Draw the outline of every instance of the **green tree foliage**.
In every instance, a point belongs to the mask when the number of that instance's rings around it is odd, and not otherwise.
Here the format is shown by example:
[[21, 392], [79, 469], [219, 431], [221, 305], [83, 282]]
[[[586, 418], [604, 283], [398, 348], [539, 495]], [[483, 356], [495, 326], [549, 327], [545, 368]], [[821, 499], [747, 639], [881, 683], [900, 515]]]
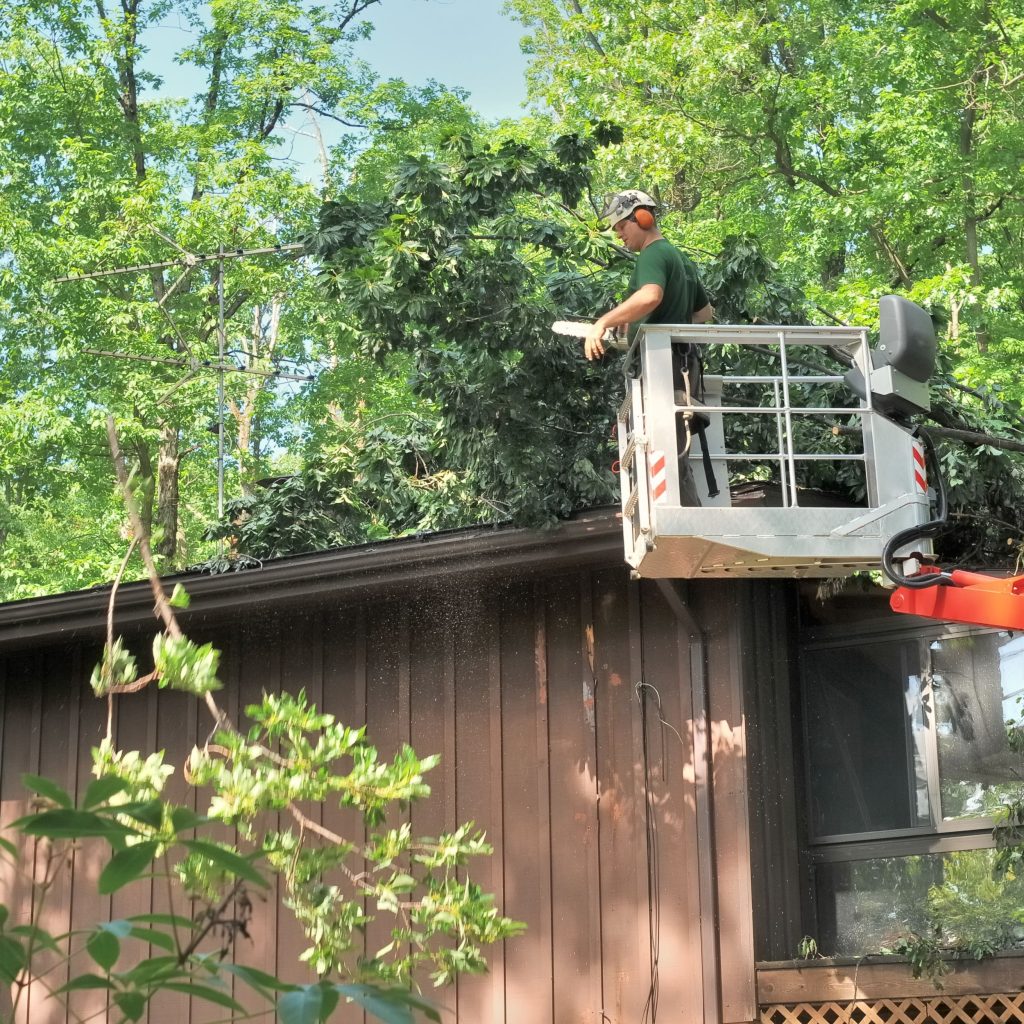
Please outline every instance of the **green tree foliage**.
[[[230, 501], [225, 522], [213, 530], [213, 535], [230, 540], [235, 551], [256, 559], [385, 539], [403, 534], [434, 531], [494, 517], [495, 510], [470, 489], [463, 475], [445, 466], [446, 443], [436, 415], [425, 418], [395, 413], [374, 425], [371, 418], [338, 419], [330, 442], [304, 465], [301, 472], [274, 480], [263, 493]], [[206, 563], [206, 572], [243, 568], [251, 562], [231, 556]]]
[[[883, 955], [896, 954], [906, 957], [914, 977], [926, 976], [940, 989], [943, 977], [950, 972], [952, 958], [982, 959], [1004, 949], [1019, 949], [1024, 935], [1024, 894], [1020, 877], [1001, 863], [1005, 852], [1012, 850], [1016, 859], [1020, 856], [1021, 846], [1003, 845], [1001, 850], [971, 850], [946, 854], [941, 859], [941, 880], [930, 886], [924, 899], [919, 898], [914, 908], [921, 921], [920, 929], [898, 935], [879, 950]], [[920, 872], [920, 857], [903, 858], [895, 879], [898, 900], [901, 877]], [[997, 841], [1004, 842], [1001, 824], [996, 830]]]
[[[0, 2], [0, 189], [1, 446], [0, 595], [7, 599], [106, 581], [116, 571], [118, 539], [99, 408], [117, 414], [129, 457], [151, 490], [142, 513], [169, 568], [210, 553], [201, 536], [216, 512], [215, 464], [217, 449], [218, 284], [224, 285], [227, 494], [249, 494], [282, 449], [301, 450], [333, 406], [354, 407], [363, 391], [347, 362], [353, 336], [345, 316], [325, 301], [310, 263], [294, 252], [225, 261], [222, 283], [216, 261], [195, 261], [191, 255], [291, 243], [313, 227], [321, 199], [310, 165], [316, 161], [327, 179], [347, 173], [373, 133], [410, 136], [419, 120], [449, 117], [460, 127], [469, 117], [458, 98], [436, 85], [415, 92], [399, 82], [381, 83], [355, 55], [378, 0], [341, 0], [320, 6], [266, 0], [81, 5]], [[125, 275], [56, 283], [67, 275], [170, 260], [181, 263]], [[299, 130], [316, 135], [315, 154], [304, 164], [293, 151]], [[319, 127], [326, 122], [345, 134], [332, 153]]]
[[997, 870], [997, 855], [990, 851], [971, 851], [951, 854], [944, 859], [943, 884], [931, 887], [928, 897], [929, 916], [946, 944], [975, 958], [981, 958], [1001, 949], [1019, 944], [1024, 932], [1024, 880], [1011, 873]]
[[[607, 189], [636, 184], [653, 191], [663, 205], [667, 233], [713, 258], [708, 277], [716, 302], [729, 313], [785, 321], [794, 304], [762, 291], [762, 302], [744, 307], [719, 299], [719, 268], [743, 272], [738, 253], [753, 240], [776, 271], [768, 278], [805, 297], [799, 304], [811, 322], [876, 323], [878, 296], [896, 290], [930, 309], [943, 336], [940, 376], [935, 390], [936, 418], [947, 429], [972, 430], [1022, 441], [1018, 361], [1024, 339], [1024, 236], [1020, 230], [1024, 25], [1013, 3], [833, 3], [823, 0], [802, 5], [643, 0], [631, 4], [590, 0], [511, 0], [529, 30], [531, 92], [551, 107], [568, 131], [597, 117], [624, 125], [623, 144], [598, 154], [594, 180]], [[944, 550], [967, 561], [1007, 564], [1021, 535], [1019, 458], [1005, 450], [958, 440], [943, 444], [942, 458], [958, 518]]]
[[467, 137], [450, 138], [445, 158], [410, 157], [398, 169], [388, 201], [370, 205], [346, 196], [325, 205], [310, 249], [325, 262], [327, 286], [355, 312], [363, 328], [363, 348], [370, 356], [405, 350], [416, 355], [413, 389], [437, 402], [450, 466], [465, 474], [472, 490], [504, 516], [537, 523], [611, 497], [607, 439], [619, 384], [607, 366], [587, 366], [576, 347], [550, 335], [550, 321], [566, 313], [589, 313], [609, 302], [616, 276], [607, 272], [616, 254], [594, 226], [592, 209], [576, 212], [589, 186], [589, 164], [599, 143], [611, 141], [599, 127], [596, 138], [577, 134], [558, 137], [545, 149], [512, 140], [479, 145]]
[[362, 352], [378, 360], [409, 358], [413, 394], [433, 416], [361, 431], [332, 448], [298, 480], [285, 482], [266, 498], [234, 507], [242, 551], [253, 554], [280, 552], [282, 530], [302, 516], [311, 546], [498, 518], [536, 524], [614, 498], [609, 433], [621, 385], [613, 365], [588, 366], [576, 345], [551, 335], [549, 323], [568, 314], [587, 315], [609, 303], [622, 278], [622, 257], [597, 229], [593, 209], [584, 202], [589, 183], [589, 164], [598, 146], [616, 135], [600, 125], [594, 133], [562, 136], [542, 147], [507, 138], [481, 142], [463, 134], [448, 137], [441, 152], [407, 157], [389, 174], [389, 195], [370, 202], [348, 193], [325, 204], [309, 248], [323, 262], [326, 287], [359, 326]]
[[[258, 557], [494, 518], [538, 522], [614, 498], [607, 435], [618, 399], [614, 366], [586, 367], [571, 343], [550, 338], [549, 319], [592, 316], [620, 294], [629, 264], [596, 229], [590, 192], [640, 182], [660, 197], [667, 235], [699, 258], [722, 320], [874, 322], [879, 294], [898, 289], [931, 309], [945, 335], [935, 414], [943, 428], [1008, 437], [1009, 446], [946, 443], [942, 457], [959, 519], [946, 550], [970, 561], [1012, 561], [1020, 535], [1020, 466], [1009, 450], [1023, 442], [1016, 357], [1024, 334], [1021, 298], [1020, 161], [1021, 21], [1009, 4], [699, 5], [686, 0], [513, 0], [530, 31], [533, 94], [551, 111], [488, 130], [454, 91], [379, 81], [353, 57], [376, 0], [298, 7], [269, 0], [175, 6], [193, 38], [174, 55], [195, 81], [193, 96], [178, 99], [160, 81], [169, 14], [165, 4], [139, 3], [94, 13], [74, 4], [4, 4], [0, 141], [3, 336], [0, 477], [0, 596], [17, 597], [109, 579], [120, 558], [97, 408], [113, 409], [140, 477], [152, 481], [142, 511], [169, 566], [196, 562], [214, 552], [202, 538], [213, 516], [218, 275], [215, 262], [53, 286], [66, 273], [196, 253], [312, 238], [312, 252], [329, 267], [326, 299], [310, 259], [276, 255], [226, 263], [227, 391], [228, 520], [212, 534], [232, 536]], [[288, 154], [297, 129], [312, 129], [329, 205]], [[350, 131], [329, 151], [319, 125], [339, 122]], [[622, 124], [622, 138], [593, 135], [600, 122]], [[315, 379], [287, 383], [288, 371]]]
[[685, 0], [642, 0], [638, 4], [548, 0], [513, 0], [512, 6], [529, 26], [533, 89], [571, 125], [583, 118], [609, 117], [628, 127], [623, 149], [605, 160], [609, 177], [626, 175], [656, 187], [665, 206], [687, 216], [696, 237], [707, 239], [744, 229], [764, 239], [771, 258], [798, 268], [808, 286], [815, 282], [834, 301], [839, 291], [843, 313], [869, 312], [873, 290], [897, 286], [961, 316], [951, 341], [993, 343], [992, 356], [1021, 336], [1019, 191], [1022, 21], [1012, 3], [835, 3], [819, 0], [797, 7], [785, 4], [698, 4]]
[[[107, 735], [93, 751], [94, 776], [76, 808], [70, 795], [50, 779], [25, 776], [37, 806], [11, 826], [17, 835], [46, 841], [24, 866], [34, 889], [29, 921], [10, 921], [10, 909], [0, 904], [0, 979], [11, 991], [10, 1021], [32, 984], [58, 999], [83, 989], [103, 989], [126, 1021], [139, 1021], [157, 992], [181, 993], [238, 1013], [246, 1011], [230, 992], [232, 976], [271, 1002], [283, 1024], [314, 1024], [327, 1018], [343, 997], [390, 1024], [412, 1024], [414, 1008], [439, 1023], [438, 1011], [410, 991], [415, 977], [428, 973], [436, 986], [450, 983], [458, 974], [486, 971], [482, 947], [516, 934], [523, 926], [501, 915], [492, 898], [467, 876], [469, 859], [492, 852], [483, 835], [467, 823], [434, 838], [414, 835], [405, 811], [431, 793], [425, 775], [439, 762], [436, 756], [421, 758], [406, 744], [390, 759], [382, 758], [364, 733], [317, 711], [303, 694], [267, 695], [244, 710], [250, 724], [237, 726], [217, 703], [219, 652], [209, 644], [198, 646], [183, 634], [173, 609], [189, 603], [180, 585], [168, 599], [161, 585], [137, 498], [133, 493], [112, 417], [107, 426], [118, 481], [164, 628], [153, 638], [153, 670], [142, 677], [123, 640], [113, 635], [113, 590], [104, 658], [91, 675], [94, 693], [108, 702]], [[154, 684], [190, 694], [204, 702], [215, 724], [206, 741], [192, 750], [186, 768], [186, 780], [209, 795], [205, 815], [163, 799], [164, 784], [174, 771], [160, 752], [121, 751], [113, 743], [113, 701]], [[100, 839], [110, 850], [97, 882], [98, 892], [109, 894], [160, 873], [180, 884], [168, 885], [169, 911], [105, 922], [58, 937], [40, 927], [46, 900], [74, 842]], [[282, 879], [285, 899], [311, 944], [301, 955], [321, 981], [300, 987], [225, 960], [238, 933], [247, 934], [251, 890], [268, 888], [268, 872]], [[305, 809], [326, 803], [353, 811], [349, 835], [330, 829]], [[392, 918], [391, 941], [378, 950], [363, 951], [363, 930], [372, 920]], [[203, 835], [212, 822], [233, 828], [238, 838], [230, 844]], [[18, 862], [17, 844], [0, 837], [0, 851]], [[69, 966], [67, 984], [51, 980], [64, 965]]]
[[[0, 1019], [14, 1022], [30, 986], [61, 1002], [83, 989], [104, 990], [124, 1021], [139, 1021], [157, 993], [177, 993], [243, 1016], [247, 1011], [232, 991], [233, 979], [263, 999], [284, 1024], [318, 1024], [343, 1001], [354, 1002], [387, 1024], [413, 1024], [414, 1010], [439, 1023], [438, 1010], [408, 989], [412, 969], [431, 964], [436, 985], [447, 983], [459, 973], [485, 970], [479, 946], [514, 934], [519, 926], [499, 914], [490, 897], [464, 876], [468, 858], [491, 852], [482, 836], [467, 825], [437, 838], [414, 837], [407, 825], [348, 841], [309, 821], [296, 809], [299, 799], [335, 800], [360, 812], [369, 830], [381, 824], [385, 809], [429, 796], [424, 776], [437, 758], [420, 759], [406, 747], [391, 761], [381, 760], [361, 730], [348, 729], [309, 706], [302, 695], [268, 698], [246, 710], [256, 724], [245, 736], [228, 726], [191, 758], [192, 782], [211, 788], [210, 808], [205, 816], [162, 798], [163, 785], [175, 769], [164, 764], [162, 751], [146, 756], [113, 748], [109, 736], [93, 751], [94, 775], [79, 805], [54, 781], [28, 774], [23, 781], [33, 795], [34, 811], [9, 826], [14, 837], [39, 842], [38, 856], [29, 871], [35, 892], [29, 921], [14, 920], [0, 903], [0, 981], [11, 994]], [[141, 913], [54, 936], [40, 925], [48, 898], [76, 843], [99, 840], [107, 852], [95, 886], [102, 896], [138, 885], [149, 893], [152, 877], [167, 877], [171, 903], [167, 913]], [[252, 895], [265, 891], [274, 872], [284, 878], [290, 906], [312, 943], [302, 956], [322, 980], [303, 986], [229, 960], [234, 939], [248, 929]], [[394, 942], [369, 958], [352, 953], [361, 930], [376, 914], [395, 916]], [[302, 829], [264, 832], [257, 826], [261, 812], [284, 809], [297, 813]], [[239, 828], [245, 841], [229, 845], [206, 835], [217, 821]], [[13, 871], [20, 868], [17, 844], [4, 837], [0, 849]], [[182, 662], [187, 665], [198, 652], [182, 639]], [[177, 687], [179, 676], [161, 675], [162, 682]], [[377, 911], [365, 911], [367, 897]]]

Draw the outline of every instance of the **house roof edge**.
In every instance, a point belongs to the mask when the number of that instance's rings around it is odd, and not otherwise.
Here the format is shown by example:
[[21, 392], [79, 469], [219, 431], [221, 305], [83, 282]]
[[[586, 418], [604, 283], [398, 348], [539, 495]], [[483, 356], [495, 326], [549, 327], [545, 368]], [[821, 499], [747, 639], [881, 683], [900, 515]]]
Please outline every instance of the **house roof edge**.
[[[622, 563], [622, 529], [614, 510], [600, 509], [573, 517], [547, 530], [512, 528], [475, 528], [400, 539], [266, 561], [261, 567], [216, 575], [185, 573], [162, 578], [169, 589], [179, 582], [187, 588], [192, 602], [184, 620], [251, 604], [310, 598], [329, 593], [374, 593], [459, 574], [491, 575], [514, 568], [521, 573], [577, 566]], [[0, 604], [0, 650], [40, 639], [67, 639], [70, 633], [93, 632], [105, 626], [111, 588], [109, 584], [87, 590]], [[153, 619], [153, 599], [147, 580], [119, 586], [116, 610], [116, 627]]]

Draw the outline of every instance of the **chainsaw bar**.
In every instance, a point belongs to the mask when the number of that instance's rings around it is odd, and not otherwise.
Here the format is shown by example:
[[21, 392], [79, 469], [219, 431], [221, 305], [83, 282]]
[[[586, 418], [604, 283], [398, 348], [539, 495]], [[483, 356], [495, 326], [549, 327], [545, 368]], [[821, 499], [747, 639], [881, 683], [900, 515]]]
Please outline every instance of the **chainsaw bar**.
[[[550, 326], [553, 333], [577, 338], [585, 339], [592, 325], [586, 322], [566, 321], [556, 321]], [[607, 329], [604, 334], [602, 340], [606, 347], [624, 350], [629, 349], [629, 343], [625, 337], [620, 335], [613, 329]]]

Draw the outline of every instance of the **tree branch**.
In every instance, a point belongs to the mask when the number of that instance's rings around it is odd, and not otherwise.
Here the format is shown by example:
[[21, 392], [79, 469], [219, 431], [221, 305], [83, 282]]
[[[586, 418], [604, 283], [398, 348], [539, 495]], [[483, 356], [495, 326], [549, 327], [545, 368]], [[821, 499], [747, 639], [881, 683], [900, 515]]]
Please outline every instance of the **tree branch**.
[[[106, 429], [118, 483], [143, 560], [155, 603], [155, 611], [164, 624], [167, 635], [179, 640], [183, 635], [173, 610], [164, 592], [151, 550], [149, 536], [141, 519], [137, 504], [131, 490], [129, 478], [119, 443], [115, 421], [109, 413], [106, 418]], [[204, 696], [208, 709], [218, 723], [227, 721], [227, 716], [218, 706], [211, 693], [207, 692]]]
[[279, 97], [274, 102], [269, 114], [261, 122], [259, 132], [260, 139], [265, 139], [272, 133], [278, 122], [285, 108], [285, 100]]
[[134, 495], [131, 490], [129, 477], [120, 447], [114, 418], [109, 414], [106, 418], [106, 428], [118, 484], [129, 516], [135, 539], [138, 543], [155, 601], [155, 610], [163, 622], [168, 635], [176, 639], [183, 635], [171, 606], [163, 590], [151, 550], [148, 533], [142, 521]]
[[[204, 111], [207, 122], [215, 111], [220, 98], [223, 70], [224, 50], [226, 43], [225, 36], [222, 30], [217, 30], [217, 42], [212, 52], [209, 83], [204, 104]], [[196, 202], [202, 197], [204, 190], [200, 183], [200, 167], [199, 153], [197, 146], [195, 170], [193, 184], [192, 203]]]
[[370, 126], [364, 123], [349, 121], [324, 109], [321, 107], [307, 102], [295, 100], [288, 104], [289, 108], [297, 107], [305, 109], [318, 114], [350, 128], [366, 129]]
[[[585, 35], [592, 48], [602, 57], [606, 57], [606, 53], [595, 33], [588, 28], [585, 31]], [[584, 13], [579, 0], [567, 0], [577, 15], [582, 17]]]
[[[1024, 453], [1024, 442], [1013, 440], [975, 431], [942, 426], [928, 428], [930, 434], [935, 436], [963, 442], [977, 447], [985, 446], [1018, 453]], [[860, 434], [860, 428], [836, 424], [831, 427], [833, 436], [842, 436]]]
[[179, 954], [178, 959], [179, 965], [184, 965], [217, 923], [227, 906], [237, 895], [244, 883], [243, 879], [237, 878], [234, 884], [216, 908], [206, 913], [207, 920], [205, 925], [198, 929], [192, 940]]
[[948, 33], [954, 31], [949, 21], [940, 15], [937, 11], [932, 8], [927, 8], [921, 11], [924, 17], [930, 20]]
[[990, 204], [976, 215], [976, 221], [980, 222], [988, 219], [995, 214], [998, 210], [1002, 208], [1007, 197], [1004, 195]]
[[338, 26], [338, 32], [344, 32], [353, 21], [369, 7], [380, 2], [380, 0], [352, 0], [350, 10], [343, 17]]

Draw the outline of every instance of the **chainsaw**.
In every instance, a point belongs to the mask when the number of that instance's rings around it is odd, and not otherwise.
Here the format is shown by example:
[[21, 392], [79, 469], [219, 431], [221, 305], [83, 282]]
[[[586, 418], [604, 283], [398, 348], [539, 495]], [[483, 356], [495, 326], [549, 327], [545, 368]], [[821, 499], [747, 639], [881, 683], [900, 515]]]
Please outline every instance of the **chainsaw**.
[[[592, 324], [586, 322], [564, 321], [556, 321], [550, 326], [553, 333], [582, 339], [586, 338]], [[620, 333], [614, 329], [607, 329], [602, 337], [602, 341], [606, 348], [625, 350], [629, 349], [629, 343], [624, 333]]]

